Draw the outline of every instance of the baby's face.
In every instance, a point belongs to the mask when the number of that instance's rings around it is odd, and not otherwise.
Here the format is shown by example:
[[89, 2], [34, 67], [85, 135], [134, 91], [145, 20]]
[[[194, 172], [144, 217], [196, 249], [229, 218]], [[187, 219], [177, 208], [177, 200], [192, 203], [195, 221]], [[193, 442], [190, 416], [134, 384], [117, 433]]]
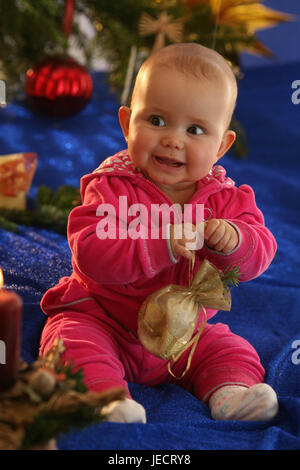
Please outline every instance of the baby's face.
[[132, 160], [141, 171], [161, 188], [165, 185], [172, 186], [176, 189], [183, 189], [185, 185], [194, 183], [207, 175], [211, 168], [233, 143], [235, 137], [234, 132], [226, 130], [230, 98], [230, 94], [225, 85], [214, 83], [204, 79], [198, 79], [175, 70], [159, 67], [159, 69], [146, 71], [138, 85], [131, 110], [124, 108], [120, 110], [120, 120], [123, 131], [128, 144], [129, 154]]

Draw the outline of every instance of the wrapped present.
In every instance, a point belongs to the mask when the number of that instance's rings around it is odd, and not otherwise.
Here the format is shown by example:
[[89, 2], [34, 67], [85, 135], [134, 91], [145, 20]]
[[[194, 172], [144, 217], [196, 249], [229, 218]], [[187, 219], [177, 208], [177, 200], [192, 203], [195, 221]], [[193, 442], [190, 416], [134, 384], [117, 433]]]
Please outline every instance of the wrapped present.
[[37, 165], [37, 155], [34, 153], [19, 153], [15, 154], [12, 154], [0, 156], [0, 207], [9, 209], [26, 210], [26, 195], [31, 185]]
[[[212, 264], [208, 260], [204, 260], [195, 275], [188, 287], [177, 285], [170, 285], [163, 287], [146, 298], [141, 307], [138, 320], [138, 335], [144, 347], [154, 355], [161, 358], [176, 361], [188, 348], [192, 348], [186, 369], [187, 371], [195, 348], [206, 323], [206, 311], [204, 307], [229, 311], [231, 307], [231, 296], [226, 277]], [[231, 272], [234, 276], [239, 273], [236, 266]], [[198, 325], [198, 332], [192, 337]], [[173, 375], [171, 370], [169, 361], [169, 372]]]

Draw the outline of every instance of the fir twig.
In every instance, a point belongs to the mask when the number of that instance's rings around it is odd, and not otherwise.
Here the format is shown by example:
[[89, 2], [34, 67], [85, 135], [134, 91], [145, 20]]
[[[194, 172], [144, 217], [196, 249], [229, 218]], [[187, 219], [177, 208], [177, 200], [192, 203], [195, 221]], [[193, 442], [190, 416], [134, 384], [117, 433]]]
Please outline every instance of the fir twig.
[[13, 232], [17, 232], [18, 230], [18, 225], [15, 223], [9, 220], [3, 216], [0, 215], [0, 228], [1, 228], [8, 231]]
[[69, 214], [72, 209], [81, 203], [79, 189], [67, 185], [59, 187], [57, 192], [45, 186], [40, 186], [38, 190], [37, 198], [33, 201], [34, 209], [20, 210], [0, 208], [0, 227], [8, 231], [15, 232], [19, 231], [18, 225], [35, 226], [50, 229], [66, 236], [67, 228], [67, 223]]
[[237, 287], [239, 283], [239, 277], [241, 276], [241, 272], [239, 270], [239, 266], [234, 266], [236, 267], [229, 266], [224, 269], [221, 273], [221, 278], [224, 285], [224, 287], [228, 288], [228, 289], [233, 286]]
[[28, 430], [22, 443], [21, 450], [26, 450], [35, 445], [44, 445], [53, 438], [60, 436], [75, 428], [79, 430], [96, 423], [103, 421], [104, 419], [100, 414], [96, 415], [93, 408], [85, 404], [80, 404], [76, 410], [72, 413], [68, 412], [64, 413], [43, 412], [37, 415], [34, 421]]

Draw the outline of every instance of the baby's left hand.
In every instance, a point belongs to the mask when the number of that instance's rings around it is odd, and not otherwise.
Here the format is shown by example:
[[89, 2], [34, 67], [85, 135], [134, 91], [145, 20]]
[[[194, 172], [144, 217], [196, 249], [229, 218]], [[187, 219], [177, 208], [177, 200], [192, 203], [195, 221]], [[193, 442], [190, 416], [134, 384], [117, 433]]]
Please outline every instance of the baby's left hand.
[[204, 235], [204, 240], [207, 246], [217, 251], [225, 253], [229, 253], [237, 246], [238, 242], [238, 236], [236, 231], [233, 226], [232, 226], [224, 220], [220, 219], [211, 219], [205, 222]]

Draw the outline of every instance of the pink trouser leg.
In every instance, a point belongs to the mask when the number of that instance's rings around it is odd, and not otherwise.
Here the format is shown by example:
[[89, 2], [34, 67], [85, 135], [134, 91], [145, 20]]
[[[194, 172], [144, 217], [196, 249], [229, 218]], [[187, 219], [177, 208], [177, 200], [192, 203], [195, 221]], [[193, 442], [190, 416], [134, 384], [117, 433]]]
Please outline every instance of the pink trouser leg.
[[[236, 335], [231, 332], [227, 325], [219, 323], [215, 325], [207, 325], [201, 336], [193, 357], [190, 368], [183, 378], [180, 380], [173, 379], [172, 381], [182, 386], [206, 403], [214, 392], [225, 385], [234, 384], [249, 387], [255, 384], [263, 382], [265, 373], [257, 353], [253, 347], [243, 338]], [[189, 352], [188, 350], [173, 366], [172, 369], [176, 376], [180, 376], [185, 369]]]
[[120, 358], [120, 347], [112, 335], [108, 333], [106, 326], [101, 324], [97, 319], [85, 313], [79, 314], [76, 312], [64, 312], [48, 318], [41, 337], [40, 355], [44, 355], [52, 346], [55, 338], [61, 338], [66, 349], [63, 355], [63, 361], [73, 363], [76, 369], [83, 368], [86, 386], [91, 390], [100, 392], [108, 389], [122, 387], [126, 390], [128, 397], [130, 397], [130, 393], [125, 378], [125, 372], [124, 367]]

